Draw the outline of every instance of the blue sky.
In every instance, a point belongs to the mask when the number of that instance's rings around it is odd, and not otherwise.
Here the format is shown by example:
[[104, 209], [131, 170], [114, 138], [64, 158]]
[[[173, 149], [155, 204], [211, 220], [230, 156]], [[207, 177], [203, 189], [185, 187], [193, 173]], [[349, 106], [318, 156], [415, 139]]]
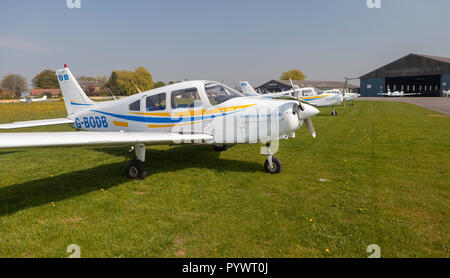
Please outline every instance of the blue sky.
[[154, 80], [212, 79], [232, 85], [245, 78], [255, 85], [279, 77], [282, 71], [294, 68], [302, 69], [309, 80], [343, 80], [343, 76], [359, 76], [409, 53], [417, 53], [450, 57], [449, 15], [450, 0], [381, 0], [381, 9], [368, 9], [365, 0], [322, 0], [298, 1], [233, 0], [221, 1], [209, 0], [151, 1], [81, 0], [81, 9], [68, 9], [65, 0], [33, 1], [14, 0], [1, 0], [0, 5], [0, 78], [9, 73], [19, 73], [30, 79], [44, 69], [57, 69], [67, 63], [75, 75], [109, 75], [113, 69], [133, 69], [140, 65], [144, 66], [152, 73]]

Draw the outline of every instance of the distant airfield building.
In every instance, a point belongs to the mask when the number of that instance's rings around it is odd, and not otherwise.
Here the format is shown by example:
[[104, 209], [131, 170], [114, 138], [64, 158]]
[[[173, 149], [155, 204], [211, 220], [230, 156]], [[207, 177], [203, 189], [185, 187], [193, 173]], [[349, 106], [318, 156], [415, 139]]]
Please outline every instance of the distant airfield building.
[[[293, 83], [301, 88], [308, 87], [313, 87], [321, 90], [340, 89], [344, 89], [346, 83], [338, 81], [301, 81], [293, 80]], [[265, 93], [278, 92], [284, 91], [291, 90], [291, 85], [289, 80], [271, 80], [254, 89], [261, 93]], [[346, 92], [359, 92], [359, 87], [351, 84], [348, 84], [346, 88]]]
[[436, 97], [441, 96], [443, 92], [450, 89], [450, 58], [439, 57], [419, 54], [410, 54], [393, 62], [377, 69], [360, 77], [360, 88], [361, 96], [366, 97], [379, 97], [378, 93], [383, 93], [388, 90], [395, 91], [403, 91], [406, 93], [421, 93], [418, 97]]
[[42, 96], [44, 94], [49, 94], [53, 97], [57, 97], [61, 95], [61, 90], [59, 89], [31, 89], [29, 95], [32, 97]]
[[88, 96], [95, 96], [99, 95], [101, 87], [101, 85], [96, 81], [78, 81], [79, 85]]

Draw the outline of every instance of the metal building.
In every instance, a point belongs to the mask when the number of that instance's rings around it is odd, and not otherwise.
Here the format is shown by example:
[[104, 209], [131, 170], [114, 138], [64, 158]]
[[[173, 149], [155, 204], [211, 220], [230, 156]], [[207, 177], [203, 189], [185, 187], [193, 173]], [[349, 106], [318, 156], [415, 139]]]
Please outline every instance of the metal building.
[[392, 92], [397, 91], [403, 91], [406, 93], [421, 93], [421, 97], [436, 97], [441, 96], [442, 92], [450, 89], [450, 58], [439, 57], [426, 55], [414, 54], [410, 54], [393, 62], [377, 69], [360, 77], [360, 92], [362, 97], [379, 97], [378, 93], [385, 93], [389, 88]]
[[[306, 87], [313, 87], [321, 90], [340, 89], [344, 89], [345, 85], [345, 82], [333, 81], [301, 81], [293, 80], [293, 83], [301, 88]], [[262, 93], [280, 92], [283, 91], [292, 90], [291, 85], [289, 80], [271, 80], [254, 89]], [[348, 83], [346, 89], [345, 87], [346, 92], [354, 92], [359, 93], [359, 87]]]

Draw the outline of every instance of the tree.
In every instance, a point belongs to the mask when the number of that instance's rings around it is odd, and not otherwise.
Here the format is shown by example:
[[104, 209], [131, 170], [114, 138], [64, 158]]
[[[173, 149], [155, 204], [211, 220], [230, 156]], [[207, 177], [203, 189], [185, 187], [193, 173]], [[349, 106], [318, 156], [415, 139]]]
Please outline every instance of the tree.
[[100, 86], [104, 86], [107, 82], [107, 78], [104, 76], [90, 77], [92, 76], [79, 76], [78, 78], [77, 76], [77, 81], [92, 81], [97, 82]]
[[51, 70], [44, 70], [38, 74], [32, 79], [32, 83], [34, 88], [45, 89], [58, 89], [60, 88], [58, 80], [55, 71]]
[[306, 77], [303, 72], [297, 69], [294, 69], [289, 71], [283, 72], [280, 78], [282, 80], [290, 80], [288, 79], [297, 80], [301, 80], [299, 81], [305, 80]]
[[121, 95], [121, 90], [118, 83], [118, 75], [116, 71], [113, 71], [110, 77], [106, 83], [105, 86], [107, 88], [115, 95]]
[[152, 75], [144, 67], [140, 66], [134, 70], [136, 71], [121, 70], [119, 71], [114, 71], [111, 75], [106, 85], [114, 94], [121, 95], [130, 95], [138, 93], [138, 89], [141, 91], [145, 91], [154, 88], [154, 84], [152, 79]]
[[1, 88], [9, 91], [14, 93], [17, 97], [19, 97], [21, 93], [28, 90], [27, 82], [25, 78], [18, 74], [7, 74], [2, 80], [0, 84]]
[[14, 98], [14, 94], [13, 93], [9, 91], [4, 89], [0, 89], [0, 99], [10, 99]]
[[162, 87], [167, 85], [163, 82], [163, 81], [159, 81], [154, 84], [154, 88], [157, 88]]

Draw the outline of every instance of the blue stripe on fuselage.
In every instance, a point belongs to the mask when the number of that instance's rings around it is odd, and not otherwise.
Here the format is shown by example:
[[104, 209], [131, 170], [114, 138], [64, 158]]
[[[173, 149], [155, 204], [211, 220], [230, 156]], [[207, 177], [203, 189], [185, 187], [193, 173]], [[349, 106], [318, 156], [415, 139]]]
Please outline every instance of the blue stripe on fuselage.
[[198, 121], [203, 120], [212, 119], [218, 116], [223, 116], [235, 113], [239, 111], [234, 111], [226, 113], [217, 114], [209, 115], [194, 116], [190, 116], [158, 117], [151, 117], [139, 116], [123, 115], [111, 113], [95, 110], [91, 110], [91, 111], [118, 118], [132, 121], [150, 123], [161, 123], [168, 124], [194, 121]]
[[84, 104], [72, 102], [69, 104], [73, 105], [84, 106], [90, 106], [93, 104]]

